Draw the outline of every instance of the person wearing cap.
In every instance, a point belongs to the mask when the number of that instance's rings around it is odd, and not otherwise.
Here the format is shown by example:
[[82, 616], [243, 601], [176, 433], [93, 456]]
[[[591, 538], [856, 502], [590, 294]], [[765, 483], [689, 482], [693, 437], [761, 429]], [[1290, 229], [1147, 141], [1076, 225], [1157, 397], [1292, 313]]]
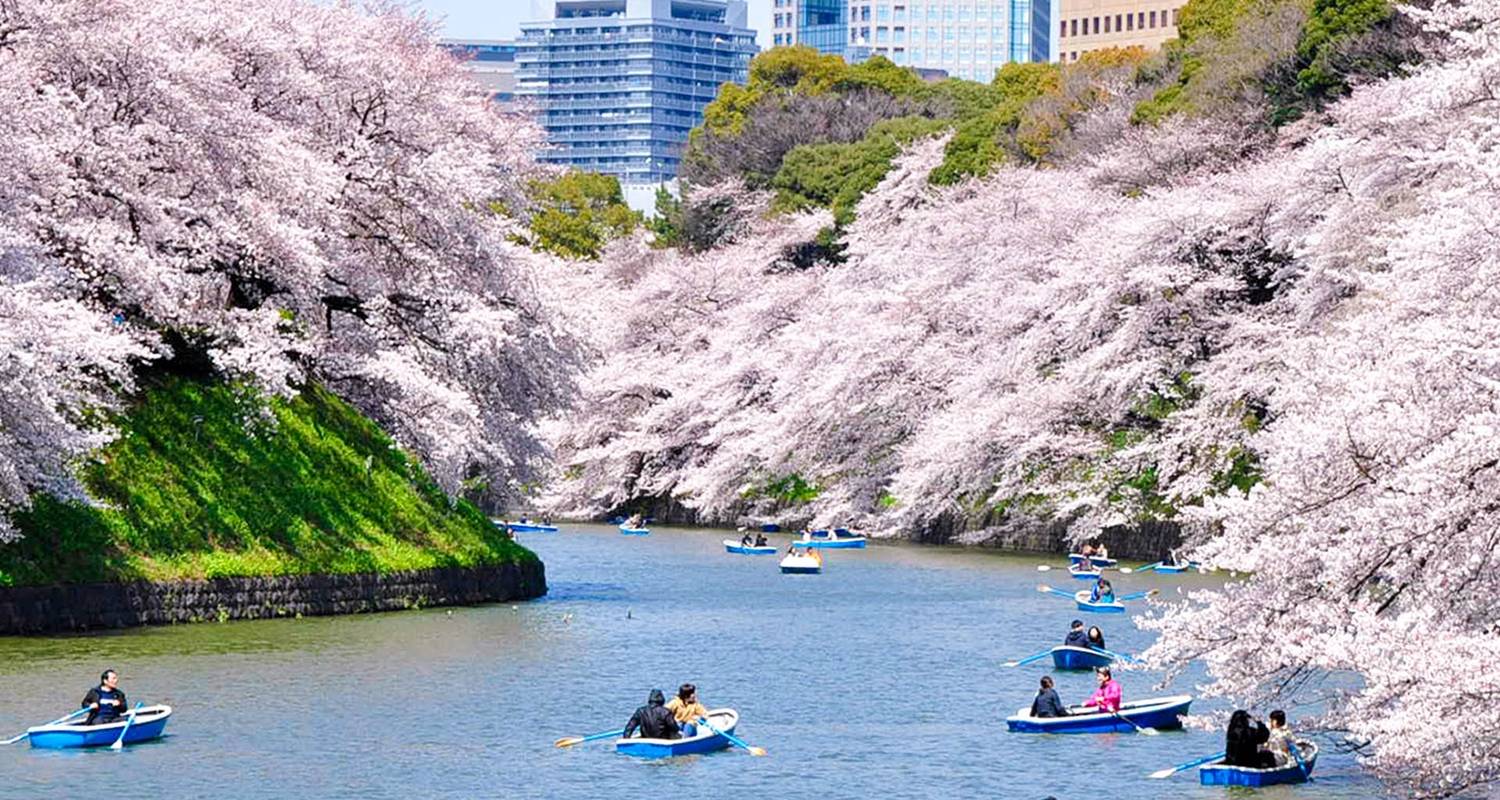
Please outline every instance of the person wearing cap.
[[1084, 648], [1089, 646], [1087, 634], [1085, 633], [1084, 624], [1081, 620], [1075, 619], [1070, 623], [1070, 629], [1065, 639], [1064, 645], [1069, 646]]
[[692, 683], [683, 683], [676, 696], [666, 703], [665, 709], [673, 713], [676, 720], [682, 727], [683, 736], [691, 737], [696, 734], [696, 720], [707, 716], [709, 710], [697, 701], [696, 688]]

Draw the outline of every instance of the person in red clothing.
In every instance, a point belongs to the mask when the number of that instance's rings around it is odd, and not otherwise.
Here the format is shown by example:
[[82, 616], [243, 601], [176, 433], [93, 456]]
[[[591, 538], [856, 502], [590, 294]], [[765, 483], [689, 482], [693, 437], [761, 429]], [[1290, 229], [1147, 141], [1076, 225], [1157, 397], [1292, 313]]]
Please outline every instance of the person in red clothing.
[[1118, 712], [1121, 706], [1122, 691], [1119, 684], [1112, 679], [1111, 670], [1107, 667], [1100, 667], [1095, 671], [1100, 685], [1084, 704], [1085, 707], [1096, 707], [1102, 712]]

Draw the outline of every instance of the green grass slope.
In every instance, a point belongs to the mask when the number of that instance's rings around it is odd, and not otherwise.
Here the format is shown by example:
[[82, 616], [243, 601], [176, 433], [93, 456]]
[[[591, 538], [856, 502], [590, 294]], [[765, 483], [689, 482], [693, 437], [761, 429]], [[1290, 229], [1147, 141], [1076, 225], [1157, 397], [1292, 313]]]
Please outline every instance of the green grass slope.
[[265, 401], [242, 389], [177, 378], [147, 392], [117, 424], [122, 435], [81, 468], [82, 479], [99, 506], [40, 497], [17, 519], [26, 538], [0, 548], [0, 586], [324, 573], [391, 572], [442, 566], [474, 566], [536, 559], [534, 554], [514, 543], [469, 502], [451, 500], [377, 425], [327, 391], [313, 386], [293, 399]]

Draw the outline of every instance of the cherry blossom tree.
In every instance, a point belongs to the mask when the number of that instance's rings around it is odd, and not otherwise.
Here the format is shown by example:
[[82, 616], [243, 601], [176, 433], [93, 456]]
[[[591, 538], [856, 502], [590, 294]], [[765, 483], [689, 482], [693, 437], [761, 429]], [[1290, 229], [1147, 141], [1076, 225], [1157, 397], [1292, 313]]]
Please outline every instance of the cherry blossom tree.
[[[464, 478], [484, 475], [498, 485], [527, 474], [542, 455], [532, 421], [570, 393], [572, 346], [540, 304], [531, 272], [543, 261], [507, 242], [513, 224], [487, 211], [493, 200], [516, 206], [543, 138], [534, 123], [500, 113], [433, 42], [433, 28], [394, 5], [360, 6], [302, 0], [59, 0], [0, 0], [0, 278], [7, 292], [31, 286], [36, 308], [9, 305], [3, 334], [31, 342], [33, 354], [75, 352], [74, 362], [30, 379], [56, 388], [30, 398], [36, 409], [6, 409], [35, 427], [11, 463], [0, 503], [19, 504], [27, 491], [54, 489], [68, 457], [99, 441], [101, 431], [79, 426], [80, 407], [108, 408], [129, 384], [124, 366], [186, 351], [200, 352], [228, 379], [247, 381], [269, 393], [288, 393], [305, 381], [322, 381], [372, 415], [427, 460], [435, 477], [451, 490]], [[89, 328], [100, 330], [98, 346], [77, 347]], [[11, 422], [1, 430], [13, 437], [28, 429]]]

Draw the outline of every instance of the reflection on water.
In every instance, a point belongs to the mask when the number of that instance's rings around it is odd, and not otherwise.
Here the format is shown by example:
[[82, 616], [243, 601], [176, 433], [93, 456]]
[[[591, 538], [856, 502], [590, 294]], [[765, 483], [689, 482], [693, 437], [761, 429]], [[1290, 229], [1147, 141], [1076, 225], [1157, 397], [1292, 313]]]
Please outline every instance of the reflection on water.
[[[719, 532], [658, 529], [649, 537], [623, 537], [610, 528], [587, 527], [522, 536], [546, 561], [552, 592], [536, 602], [352, 617], [199, 624], [84, 636], [0, 640], [0, 738], [70, 710], [106, 666], [121, 670], [130, 700], [171, 703], [177, 710], [165, 741], [116, 753], [0, 749], [0, 797], [390, 797], [495, 798], [704, 795], [920, 798], [959, 793], [1001, 798], [1082, 798], [1227, 797], [1229, 790], [1198, 786], [1191, 770], [1167, 782], [1145, 780], [1145, 773], [1219, 750], [1221, 735], [1200, 732], [1065, 737], [1007, 734], [1002, 719], [1029, 702], [1045, 664], [1006, 670], [998, 665], [1059, 642], [1074, 611], [1069, 602], [1036, 593], [1038, 579], [1067, 587], [1067, 572], [1036, 573], [1037, 559], [952, 549], [887, 546], [828, 553], [825, 575], [781, 576], [774, 559], [724, 555]], [[551, 741], [620, 727], [652, 687], [670, 690], [683, 681], [698, 683], [703, 702], [740, 709], [742, 738], [771, 751], [765, 759], [732, 752], [649, 763], [615, 755], [606, 740], [559, 751]], [[1268, 798], [1368, 798], [1377, 791], [1345, 755], [1320, 758], [1315, 784], [1257, 792]], [[1213, 576], [1131, 575], [1116, 580], [1117, 591], [1212, 583]], [[1139, 651], [1150, 639], [1117, 617], [1098, 617], [1114, 650]], [[1092, 688], [1088, 673], [1056, 675], [1063, 700], [1076, 703]], [[1127, 697], [1150, 694], [1154, 676], [1122, 674]], [[121, 778], [100, 795], [99, 770]], [[1189, 674], [1173, 691], [1188, 691], [1201, 674]]]

